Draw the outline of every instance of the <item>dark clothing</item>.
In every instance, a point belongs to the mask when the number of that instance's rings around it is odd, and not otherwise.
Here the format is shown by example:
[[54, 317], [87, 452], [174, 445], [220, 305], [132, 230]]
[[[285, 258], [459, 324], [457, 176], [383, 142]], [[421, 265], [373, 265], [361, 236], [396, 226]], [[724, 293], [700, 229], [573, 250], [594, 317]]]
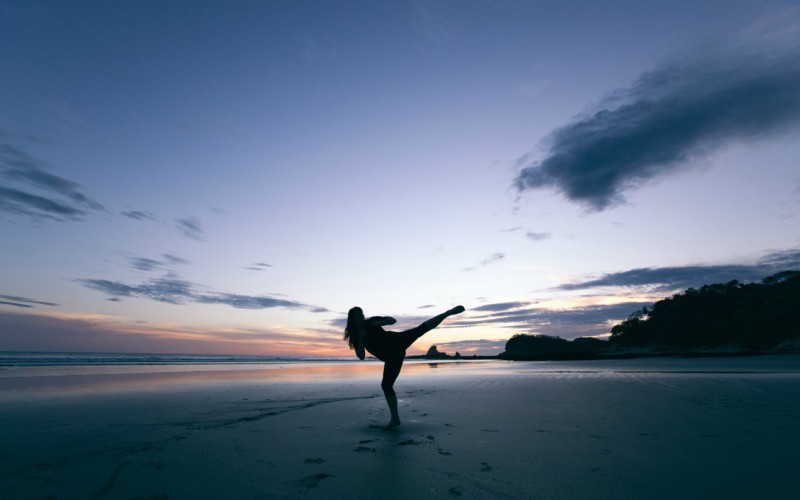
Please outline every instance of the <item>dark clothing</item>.
[[424, 323], [414, 328], [401, 332], [385, 331], [379, 323], [385, 317], [372, 317], [365, 320], [364, 333], [364, 348], [373, 355], [384, 362], [384, 368], [381, 386], [387, 397], [395, 395], [393, 385], [399, 374], [406, 354], [406, 349], [412, 345], [418, 338], [432, 329], [429, 325]]
[[385, 317], [371, 317], [366, 319], [364, 331], [365, 335], [364, 342], [364, 346], [366, 350], [379, 359], [385, 362], [392, 360], [403, 359], [406, 353], [406, 349], [412, 345], [418, 338], [429, 330], [424, 325], [420, 325], [410, 330], [398, 332], [385, 331], [379, 323]]

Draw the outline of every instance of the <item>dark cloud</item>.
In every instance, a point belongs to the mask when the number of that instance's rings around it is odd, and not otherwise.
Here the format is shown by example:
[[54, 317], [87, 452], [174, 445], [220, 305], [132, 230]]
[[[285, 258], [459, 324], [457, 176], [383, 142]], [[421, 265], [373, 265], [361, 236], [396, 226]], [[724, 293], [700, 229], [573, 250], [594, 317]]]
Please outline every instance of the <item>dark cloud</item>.
[[197, 218], [190, 216], [176, 220], [176, 226], [180, 233], [188, 238], [200, 241], [204, 239], [204, 230], [201, 223]]
[[0, 294], [0, 304], [9, 305], [17, 307], [26, 308], [31, 308], [35, 305], [58, 306], [58, 304], [50, 302], [39, 301], [23, 297], [7, 295]]
[[80, 191], [78, 184], [48, 172], [45, 168], [46, 164], [20, 149], [7, 144], [0, 143], [0, 212], [39, 219], [43, 218], [57, 220], [80, 220], [90, 211], [99, 212], [105, 211], [103, 206]]
[[311, 308], [307, 305], [292, 301], [263, 296], [251, 296], [235, 294], [220, 293], [218, 294], [196, 295], [195, 300], [200, 303], [211, 304], [226, 304], [239, 309], [259, 309], [276, 308], [278, 307], [292, 309], [311, 309], [315, 312], [326, 312], [321, 308]]
[[199, 303], [204, 304], [222, 304], [241, 309], [266, 309], [271, 308], [304, 309], [314, 312], [327, 312], [327, 309], [298, 302], [266, 296], [256, 296], [216, 292], [199, 290], [198, 286], [190, 282], [174, 277], [151, 279], [143, 284], [131, 285], [116, 281], [93, 279], [81, 279], [77, 281], [88, 288], [103, 292], [113, 297], [138, 297], [173, 304]]
[[76, 220], [85, 215], [85, 211], [54, 200], [15, 189], [0, 187], [0, 210], [11, 214], [29, 216], [36, 218], [45, 218], [59, 220], [71, 219]]
[[466, 267], [461, 270], [464, 272], [470, 272], [475, 270], [480, 267], [484, 267], [500, 261], [505, 258], [505, 254], [497, 252], [491, 255], [485, 259], [480, 262], [478, 266]]
[[556, 189], [570, 200], [595, 211], [603, 210], [623, 200], [625, 191], [686, 166], [692, 161], [733, 140], [752, 140], [795, 129], [800, 122], [800, 53], [756, 52], [746, 54], [709, 56], [669, 63], [643, 75], [628, 88], [620, 90], [600, 105], [598, 111], [552, 132], [546, 142], [549, 151], [541, 161], [520, 160], [524, 166], [515, 180], [515, 186], [520, 191], [535, 189]]
[[0, 301], [0, 305], [8, 305], [23, 308], [29, 308], [33, 307], [33, 306], [26, 304], [19, 303], [1, 300]]
[[706, 265], [654, 268], [641, 268], [602, 275], [598, 278], [576, 283], [560, 285], [555, 289], [572, 291], [603, 287], [647, 287], [657, 291], [673, 291], [710, 284], [725, 283], [735, 279], [744, 282], [758, 281], [770, 275], [786, 270], [800, 270], [800, 250], [788, 250], [769, 253], [758, 262], [753, 264]]

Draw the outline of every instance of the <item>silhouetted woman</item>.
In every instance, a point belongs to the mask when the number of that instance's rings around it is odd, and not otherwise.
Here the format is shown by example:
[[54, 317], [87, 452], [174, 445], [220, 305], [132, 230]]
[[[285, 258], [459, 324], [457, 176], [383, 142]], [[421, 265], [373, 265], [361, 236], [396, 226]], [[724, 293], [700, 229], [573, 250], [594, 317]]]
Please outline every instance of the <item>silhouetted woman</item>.
[[344, 334], [344, 338], [362, 361], [365, 357], [365, 349], [384, 363], [383, 376], [381, 386], [391, 413], [391, 419], [384, 429], [390, 429], [401, 424], [398, 414], [397, 398], [393, 385], [400, 373], [407, 350], [419, 337], [438, 326], [445, 318], [451, 315], [459, 314], [465, 310], [463, 306], [457, 306], [445, 312], [427, 320], [415, 328], [401, 332], [395, 332], [385, 331], [382, 327], [396, 323], [395, 318], [375, 316], [365, 319], [362, 309], [358, 306], [350, 309]]

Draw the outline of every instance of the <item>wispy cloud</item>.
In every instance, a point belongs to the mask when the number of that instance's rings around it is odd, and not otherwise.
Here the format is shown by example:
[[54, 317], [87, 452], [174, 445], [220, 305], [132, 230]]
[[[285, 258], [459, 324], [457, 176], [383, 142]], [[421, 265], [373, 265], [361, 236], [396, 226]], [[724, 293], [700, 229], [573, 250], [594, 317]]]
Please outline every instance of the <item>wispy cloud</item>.
[[133, 268], [142, 271], [151, 271], [159, 268], [163, 265], [161, 262], [153, 259], [137, 257], [130, 258], [130, 262]]
[[18, 216], [23, 216], [39, 219], [43, 218], [62, 221], [67, 220], [78, 220], [84, 217], [90, 212], [101, 212], [106, 210], [101, 204], [80, 191], [78, 184], [47, 171], [45, 163], [19, 148], [5, 143], [0, 143], [0, 212]]
[[758, 281], [772, 274], [786, 270], [800, 270], [800, 250], [794, 249], [769, 253], [753, 264], [696, 265], [687, 266], [654, 268], [641, 268], [605, 274], [600, 277], [579, 282], [560, 285], [554, 289], [570, 291], [606, 287], [644, 287], [663, 292], [672, 291], [701, 286], [706, 284], [725, 283], [735, 279], [744, 282]]
[[121, 212], [121, 215], [136, 220], [149, 220], [154, 221], [158, 220], [154, 214], [147, 212], [135, 210], [130, 211], [125, 211]]
[[480, 306], [470, 308], [470, 311], [485, 312], [497, 312], [520, 308], [530, 305], [530, 302], [518, 301], [511, 302], [507, 302], [487, 304]]
[[604, 210], [624, 200], [624, 193], [642, 184], [688, 166], [693, 161], [733, 140], [752, 140], [796, 129], [800, 122], [800, 52], [761, 51], [744, 54], [704, 56], [668, 63], [643, 75], [629, 87], [618, 91], [599, 106], [599, 110], [552, 132], [546, 141], [549, 150], [541, 161], [519, 160], [523, 167], [515, 180], [517, 190], [556, 189], [568, 199], [593, 211]]
[[172, 277], [149, 280], [140, 284], [128, 284], [116, 281], [97, 279], [80, 279], [76, 281], [87, 287], [107, 294], [114, 298], [125, 297], [133, 297], [144, 298], [160, 302], [175, 304], [197, 303], [204, 304], [222, 304], [241, 309], [265, 309], [272, 308], [303, 309], [315, 312], [327, 312], [327, 309], [294, 301], [276, 298], [266, 295], [247, 295], [201, 290], [199, 286], [188, 281]]
[[131, 267], [136, 270], [146, 272], [159, 270], [176, 265], [182, 265], [189, 264], [189, 261], [178, 256], [170, 254], [162, 254], [163, 260], [142, 257], [132, 256], [127, 257]]
[[551, 238], [552, 234], [548, 232], [526, 232], [526, 237], [531, 240], [537, 242], [546, 240]]
[[183, 265], [190, 264], [190, 261], [181, 257], [170, 254], [162, 254], [162, 256], [166, 261], [166, 263], [174, 265]]
[[466, 267], [461, 270], [464, 272], [470, 272], [475, 270], [481, 267], [484, 267], [493, 264], [502, 260], [506, 257], [506, 255], [498, 252], [491, 255], [485, 259], [484, 259], [476, 266]]
[[176, 220], [176, 227], [181, 234], [188, 238], [200, 241], [204, 239], [204, 230], [200, 220], [192, 216], [188, 216]]
[[37, 305], [54, 306], [58, 306], [58, 304], [50, 302], [39, 301], [19, 296], [5, 295], [0, 294], [0, 304], [23, 308], [31, 308]]
[[246, 267], [246, 269], [253, 271], [263, 271], [272, 267], [274, 267], [272, 265], [262, 262], [258, 262]]

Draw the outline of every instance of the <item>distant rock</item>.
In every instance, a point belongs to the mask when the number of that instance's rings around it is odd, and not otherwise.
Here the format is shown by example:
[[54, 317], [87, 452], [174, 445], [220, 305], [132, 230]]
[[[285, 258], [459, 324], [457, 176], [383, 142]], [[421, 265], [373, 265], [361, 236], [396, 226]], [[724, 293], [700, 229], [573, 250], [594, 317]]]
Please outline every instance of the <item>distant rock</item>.
[[446, 359], [451, 357], [444, 352], [439, 352], [436, 345], [432, 345], [429, 349], [424, 357], [427, 359]]

